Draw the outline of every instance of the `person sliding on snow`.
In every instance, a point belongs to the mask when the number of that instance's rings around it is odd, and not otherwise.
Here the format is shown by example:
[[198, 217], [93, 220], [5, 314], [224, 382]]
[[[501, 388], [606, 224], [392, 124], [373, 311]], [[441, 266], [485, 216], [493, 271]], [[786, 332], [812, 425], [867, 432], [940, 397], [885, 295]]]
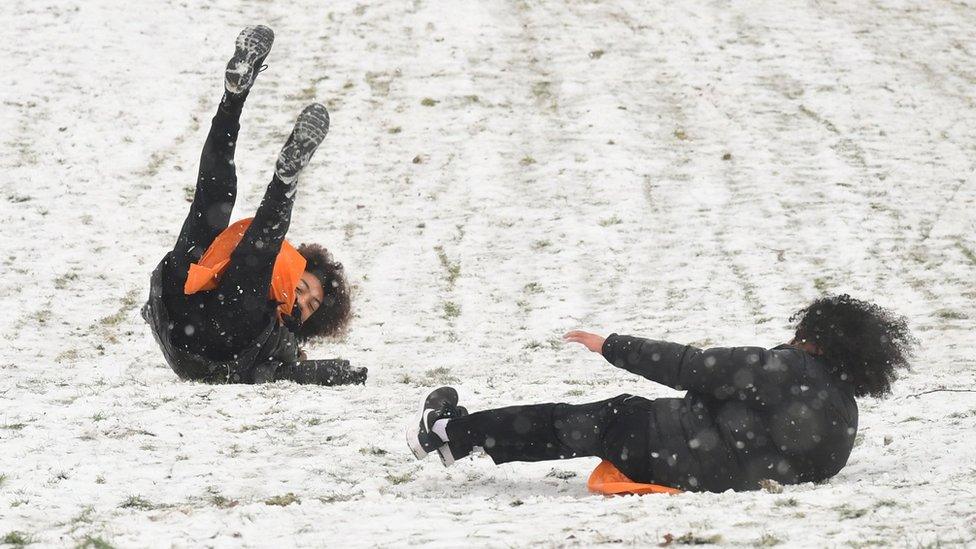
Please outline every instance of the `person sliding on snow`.
[[277, 160], [273, 176], [254, 218], [228, 225], [236, 194], [235, 150], [242, 107], [275, 37], [272, 29], [258, 25], [245, 28], [236, 39], [236, 50], [225, 71], [225, 89], [204, 146], [193, 201], [173, 250], [166, 254], [152, 274], [149, 299], [142, 311], [170, 367], [183, 379], [219, 383], [254, 383], [281, 380], [327, 385], [364, 383], [367, 370], [352, 368], [343, 360], [305, 360], [297, 344], [311, 337], [335, 334], [344, 328], [350, 316], [349, 291], [342, 266], [320, 245], [301, 245], [296, 251], [284, 238], [288, 230], [299, 176], [328, 131], [330, 118], [324, 105], [311, 104], [302, 111]]
[[843, 468], [853, 447], [859, 417], [854, 397], [888, 395], [898, 367], [906, 367], [914, 340], [904, 320], [875, 305], [845, 295], [820, 298], [791, 317], [797, 324], [792, 342], [772, 348], [742, 347], [702, 349], [675, 343], [614, 334], [606, 338], [579, 330], [567, 333], [565, 340], [582, 344], [615, 366], [687, 393], [681, 398], [647, 399], [626, 394], [589, 404], [541, 404], [484, 410], [469, 415], [458, 406], [457, 392], [448, 386], [435, 390], [426, 398], [419, 423], [407, 430], [407, 442], [418, 460], [436, 450], [446, 466], [480, 448], [498, 464], [514, 461], [543, 461], [589, 456], [604, 458], [632, 481], [694, 491], [750, 490], [759, 488], [761, 480], [771, 479], [784, 484], [825, 481]]

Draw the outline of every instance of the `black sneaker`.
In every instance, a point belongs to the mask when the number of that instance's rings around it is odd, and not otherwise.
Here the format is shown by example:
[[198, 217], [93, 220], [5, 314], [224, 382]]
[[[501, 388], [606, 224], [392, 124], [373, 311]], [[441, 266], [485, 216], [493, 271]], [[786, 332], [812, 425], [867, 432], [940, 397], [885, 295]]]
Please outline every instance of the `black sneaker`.
[[228, 62], [225, 72], [225, 89], [231, 94], [240, 94], [248, 91], [253, 84], [257, 75], [263, 69], [263, 62], [270, 51], [274, 41], [274, 33], [272, 29], [263, 25], [245, 27], [236, 39], [234, 56]]
[[446, 444], [437, 434], [432, 432], [433, 425], [438, 420], [447, 418], [458, 417], [458, 393], [453, 387], [441, 387], [431, 392], [422, 403], [419, 421], [407, 429], [406, 436], [408, 445], [417, 459], [422, 459]]
[[306, 167], [317, 148], [324, 139], [329, 129], [329, 115], [325, 106], [314, 103], [307, 106], [299, 116], [293, 130], [281, 151], [276, 164], [275, 173], [284, 182], [288, 184], [294, 183], [302, 169]]

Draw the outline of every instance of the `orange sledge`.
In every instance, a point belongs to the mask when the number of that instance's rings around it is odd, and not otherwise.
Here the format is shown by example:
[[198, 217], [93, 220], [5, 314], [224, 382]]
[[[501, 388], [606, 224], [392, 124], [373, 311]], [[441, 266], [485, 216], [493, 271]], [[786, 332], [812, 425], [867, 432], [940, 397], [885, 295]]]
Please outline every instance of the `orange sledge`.
[[593, 470], [586, 485], [591, 492], [606, 495], [641, 495], [654, 493], [677, 494], [683, 492], [678, 489], [656, 484], [646, 484], [634, 482], [617, 469], [611, 462], [604, 460]]

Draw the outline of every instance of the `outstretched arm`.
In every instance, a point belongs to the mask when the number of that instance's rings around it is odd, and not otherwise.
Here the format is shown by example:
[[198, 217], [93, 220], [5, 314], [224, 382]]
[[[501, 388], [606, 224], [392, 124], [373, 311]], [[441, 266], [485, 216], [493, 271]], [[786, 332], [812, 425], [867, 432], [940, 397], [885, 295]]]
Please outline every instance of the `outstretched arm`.
[[323, 385], [328, 386], [356, 384], [365, 384], [368, 371], [365, 367], [352, 367], [347, 360], [338, 359], [302, 360], [295, 362], [286, 362], [271, 361], [258, 368], [255, 374], [255, 382], [260, 383], [286, 380], [301, 384]]
[[804, 374], [789, 367], [768, 350], [758, 347], [733, 347], [702, 349], [687, 345], [614, 334], [602, 340], [599, 351], [591, 347], [598, 340], [577, 335], [570, 339], [571, 332], [565, 337], [569, 341], [579, 341], [595, 352], [600, 352], [608, 362], [618, 367], [678, 390], [688, 390], [711, 395], [719, 399], [736, 399], [752, 404], [766, 404], [780, 401], [793, 387], [801, 385]]

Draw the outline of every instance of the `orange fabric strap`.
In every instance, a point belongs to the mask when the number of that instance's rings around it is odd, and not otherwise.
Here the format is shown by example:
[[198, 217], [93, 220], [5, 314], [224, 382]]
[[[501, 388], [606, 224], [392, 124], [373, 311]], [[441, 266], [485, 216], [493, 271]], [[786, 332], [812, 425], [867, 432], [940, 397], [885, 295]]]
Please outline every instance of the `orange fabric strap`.
[[[218, 235], [198, 262], [190, 265], [183, 293], [188, 295], [217, 288], [219, 281], [229, 265], [231, 255], [242, 239], [253, 218], [246, 218], [234, 223]], [[295, 301], [295, 290], [305, 269], [306, 260], [289, 242], [283, 241], [274, 265], [269, 298], [279, 303], [278, 310], [280, 314], [291, 314]]]

